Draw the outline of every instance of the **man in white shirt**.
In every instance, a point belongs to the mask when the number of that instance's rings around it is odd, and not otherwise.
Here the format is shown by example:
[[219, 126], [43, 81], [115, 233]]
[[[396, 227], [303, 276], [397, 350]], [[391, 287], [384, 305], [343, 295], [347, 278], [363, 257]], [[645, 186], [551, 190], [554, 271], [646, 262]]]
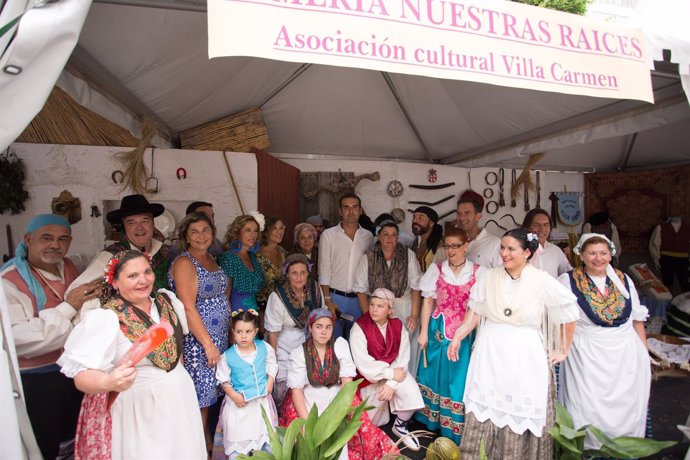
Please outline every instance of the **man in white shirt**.
[[534, 208], [527, 213], [522, 223], [521, 227], [537, 234], [540, 248], [530, 260], [530, 263], [534, 266], [549, 273], [552, 277], [557, 278], [562, 274], [568, 272], [573, 269], [567, 258], [560, 247], [553, 244], [548, 241], [552, 227], [550, 215], [544, 210], [540, 208]]
[[[0, 277], [6, 297], [8, 314], [17, 355], [27, 412], [39, 447], [44, 458], [54, 459], [58, 454], [61, 442], [70, 440], [74, 438], [82, 395], [74, 386], [73, 380], [62, 375], [56, 363], [63, 350], [63, 346], [73, 328], [72, 320], [85, 302], [99, 297], [102, 275], [84, 284], [74, 282], [78, 273], [73, 263], [65, 256], [71, 244], [71, 225], [63, 217], [52, 214], [42, 214], [34, 217], [30, 222], [23, 240], [16, 249], [16, 255], [5, 264], [0, 271]], [[76, 286], [66, 294], [69, 284]]]
[[339, 200], [339, 213], [342, 221], [337, 225], [324, 231], [319, 239], [319, 280], [326, 304], [329, 309], [340, 316], [336, 323], [334, 330], [334, 337], [341, 337], [348, 338], [351, 326], [362, 314], [356, 294], [353, 290], [354, 273], [359, 264], [361, 258], [373, 244], [373, 237], [372, 233], [358, 225], [358, 220], [362, 212], [361, 200], [355, 193], [346, 193]]
[[457, 205], [457, 209], [456, 226], [467, 232], [469, 239], [469, 245], [467, 251], [467, 258], [476, 264], [488, 268], [492, 268], [503, 264], [499, 255], [500, 245], [500, 239], [484, 228], [479, 228], [479, 223], [482, 217], [482, 213], [484, 206], [484, 200], [479, 194], [471, 190], [467, 190], [461, 195]]

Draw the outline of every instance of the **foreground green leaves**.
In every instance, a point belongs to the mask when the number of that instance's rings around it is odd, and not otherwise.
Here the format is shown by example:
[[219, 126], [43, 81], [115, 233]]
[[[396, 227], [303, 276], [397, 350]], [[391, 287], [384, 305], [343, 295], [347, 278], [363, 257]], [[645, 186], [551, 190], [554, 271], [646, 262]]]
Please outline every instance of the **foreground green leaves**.
[[[673, 441], [658, 441], [650, 439], [633, 437], [625, 437], [611, 438], [596, 427], [587, 425], [575, 430], [572, 417], [560, 403], [556, 402], [556, 425], [548, 431], [555, 442], [555, 458], [559, 460], [579, 460], [584, 455], [603, 457], [611, 457], [623, 459], [628, 458], [640, 458], [652, 455], [677, 443]], [[588, 431], [603, 444], [599, 450], [584, 449], [585, 436]]]
[[[306, 420], [298, 418], [292, 421], [287, 429], [279, 427], [274, 430], [262, 406], [262, 414], [269, 433], [272, 453], [254, 451], [251, 458], [263, 460], [336, 460], [340, 455], [341, 451], [358, 430], [361, 424], [361, 414], [368, 408], [364, 402], [352, 407], [352, 402], [360, 380], [346, 383], [341, 389], [323, 414], [319, 415], [316, 406], [313, 406]], [[240, 455], [239, 459], [250, 459], [248, 455]]]

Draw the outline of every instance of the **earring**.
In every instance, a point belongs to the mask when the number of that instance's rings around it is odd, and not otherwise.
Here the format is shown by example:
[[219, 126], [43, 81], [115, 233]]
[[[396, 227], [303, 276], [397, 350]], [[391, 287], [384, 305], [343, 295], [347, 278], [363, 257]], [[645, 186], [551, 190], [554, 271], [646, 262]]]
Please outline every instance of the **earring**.
[[253, 245], [253, 246], [248, 249], [250, 252], [255, 253], [259, 251], [261, 247], [258, 241]]
[[229, 248], [234, 252], [240, 252], [240, 251], [242, 248], [242, 243], [238, 240], [234, 240], [230, 242]]

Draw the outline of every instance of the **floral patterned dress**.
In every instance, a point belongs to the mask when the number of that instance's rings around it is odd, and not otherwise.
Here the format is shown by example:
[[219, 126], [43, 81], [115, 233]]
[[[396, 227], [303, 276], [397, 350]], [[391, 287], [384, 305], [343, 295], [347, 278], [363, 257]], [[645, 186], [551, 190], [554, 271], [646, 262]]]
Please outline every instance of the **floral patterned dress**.
[[261, 253], [257, 253], [257, 259], [263, 272], [264, 278], [264, 287], [257, 295], [257, 300], [262, 307], [266, 305], [268, 298], [283, 275], [283, 264], [287, 255], [286, 250], [280, 246], [278, 246], [278, 250], [281, 260], [281, 264], [277, 266], [267, 257]]
[[[196, 302], [196, 308], [215, 346], [222, 354], [228, 347], [228, 339], [230, 320], [230, 307], [225, 294], [228, 282], [228, 278], [222, 269], [210, 273], [192, 256], [187, 252], [183, 252], [177, 257], [188, 257], [194, 265], [197, 273], [198, 283]], [[192, 378], [200, 407], [207, 407], [215, 403], [221, 393], [215, 378], [215, 369], [209, 366], [204, 348], [191, 333], [185, 337], [183, 350], [184, 366]], [[175, 290], [174, 282], [169, 272], [169, 282], [171, 289]]]

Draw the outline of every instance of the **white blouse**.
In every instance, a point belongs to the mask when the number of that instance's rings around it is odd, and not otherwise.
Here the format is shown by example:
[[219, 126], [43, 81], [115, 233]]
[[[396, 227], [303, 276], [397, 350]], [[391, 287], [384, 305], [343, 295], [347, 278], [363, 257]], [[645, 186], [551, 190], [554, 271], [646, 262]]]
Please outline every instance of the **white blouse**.
[[[305, 357], [303, 347], [300, 346], [292, 351], [290, 355], [290, 363], [287, 384], [289, 388], [302, 388], [309, 387], [310, 383], [308, 377]], [[354, 378], [356, 375], [356, 369], [350, 351], [348, 343], [345, 339], [338, 337], [334, 343], [334, 348], [335, 354], [338, 359], [340, 368], [339, 378]]]
[[[57, 362], [62, 368], [60, 372], [73, 379], [78, 373], [88, 369], [94, 369], [107, 372], [114, 368], [121, 357], [132, 347], [132, 343], [121, 331], [117, 315], [113, 310], [99, 308], [91, 312], [74, 328], [65, 345], [65, 351]], [[189, 333], [183, 304], [171, 291], [161, 288], [158, 292], [166, 293], [180, 321], [184, 335]], [[159, 324], [160, 320], [158, 309], [152, 306], [150, 314], [152, 321]], [[155, 372], [157, 368], [153, 365], [142, 367], [149, 368]], [[146, 372], [137, 365], [138, 373]]]
[[[436, 298], [437, 281], [442, 271], [445, 280], [450, 284], [455, 285], [463, 285], [469, 283], [475, 264], [471, 261], [467, 261], [461, 270], [456, 276], [455, 272], [454, 274], [447, 260], [442, 263], [440, 272], [437, 264], [431, 264], [422, 277], [420, 283], [420, 289], [424, 298]], [[482, 265], [478, 267], [475, 277], [479, 279], [486, 270]]]

